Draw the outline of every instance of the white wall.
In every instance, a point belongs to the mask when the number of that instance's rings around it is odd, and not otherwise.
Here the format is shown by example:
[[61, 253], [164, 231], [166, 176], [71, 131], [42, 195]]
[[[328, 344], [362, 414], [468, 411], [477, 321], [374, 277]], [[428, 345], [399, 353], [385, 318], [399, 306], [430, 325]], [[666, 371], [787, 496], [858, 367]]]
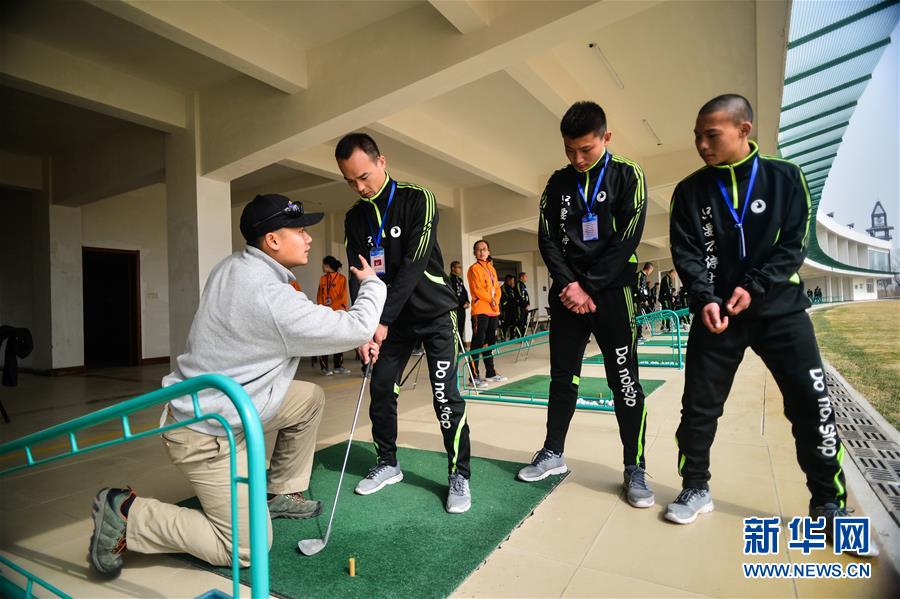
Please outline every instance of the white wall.
[[156, 184], [86, 205], [82, 207], [82, 246], [134, 250], [140, 251], [142, 359], [169, 356], [169, 292], [167, 246], [166, 203], [166, 185]]

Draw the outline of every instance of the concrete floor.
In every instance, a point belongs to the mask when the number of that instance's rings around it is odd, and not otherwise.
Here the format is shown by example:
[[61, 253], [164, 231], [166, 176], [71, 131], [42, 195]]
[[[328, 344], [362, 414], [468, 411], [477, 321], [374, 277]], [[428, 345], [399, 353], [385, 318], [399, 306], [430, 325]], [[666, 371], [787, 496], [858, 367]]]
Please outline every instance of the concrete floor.
[[[897, 596], [897, 580], [889, 561], [873, 559], [871, 580], [749, 580], [743, 577], [741, 562], [850, 562], [854, 559], [822, 550], [805, 557], [799, 551], [787, 550], [786, 525], [782, 534], [780, 555], [763, 558], [743, 556], [743, 517], [780, 515], [784, 521], [807, 512], [808, 493], [794, 455], [793, 442], [777, 388], [757, 357], [748, 352], [720, 424], [712, 455], [712, 490], [717, 510], [684, 527], [663, 520], [664, 508], [679, 491], [674, 434], [678, 422], [684, 373], [673, 369], [641, 368], [642, 376], [668, 381], [648, 399], [647, 462], [658, 505], [646, 510], [633, 509], [621, 498], [621, 449], [615, 418], [610, 414], [577, 412], [568, 437], [566, 459], [572, 473], [454, 594], [461, 597], [669, 597], [675, 596], [844, 597]], [[170, 557], [127, 553], [122, 575], [114, 581], [102, 581], [91, 572], [85, 559], [91, 527], [89, 516], [91, 499], [99, 487], [132, 485], [139, 494], [176, 502], [192, 495], [190, 487], [171, 464], [157, 438], [152, 438], [4, 477], [0, 497], [0, 552], [76, 597], [192, 597], [214, 588], [229, 592], [231, 582]], [[22, 375], [17, 389], [0, 388], [13, 423], [0, 426], [2, 443], [156, 388], [166, 366], [101, 370], [87, 375], [51, 378]], [[472, 401], [469, 410], [474, 455], [527, 462], [543, 440], [545, 409]], [[358, 375], [322, 377], [305, 360], [298, 377], [318, 383], [327, 391], [327, 406], [317, 443], [321, 448], [346, 439], [360, 382]], [[443, 448], [426, 386], [420, 384], [415, 391], [403, 391], [400, 401], [400, 445], [438, 451]], [[535, 348], [526, 362], [498, 361], [498, 370], [511, 378], [549, 373], [547, 346]], [[117, 426], [109, 425], [82, 433], [84, 439], [112, 439]], [[135, 416], [133, 428], [150, 427], [158, 421], [159, 409]], [[356, 438], [372, 439], [364, 415]], [[585, 366], [583, 376], [603, 376], [602, 366]], [[478, 507], [478, 473], [472, 479], [473, 509]], [[0, 457], [0, 468], [16, 462]]]

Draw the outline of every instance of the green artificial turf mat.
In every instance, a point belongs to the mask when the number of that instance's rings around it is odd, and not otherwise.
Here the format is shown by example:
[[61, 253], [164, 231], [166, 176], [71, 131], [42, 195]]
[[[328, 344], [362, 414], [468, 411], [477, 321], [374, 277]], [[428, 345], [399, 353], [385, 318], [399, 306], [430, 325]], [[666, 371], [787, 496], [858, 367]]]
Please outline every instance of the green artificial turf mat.
[[[374, 447], [368, 443], [353, 442], [330, 542], [317, 556], [303, 556], [297, 549], [297, 540], [323, 537], [326, 527], [347, 443], [336, 444], [316, 453], [308, 497], [323, 501], [323, 515], [313, 520], [273, 519], [274, 540], [270, 555], [270, 592], [283, 597], [411, 597], [445, 597], [452, 593], [533, 510], [562, 479], [558, 475], [527, 485], [514, 479], [522, 463], [472, 457], [472, 508], [468, 513], [452, 515], [443, 510], [447, 489], [447, 456], [442, 452], [400, 448], [397, 456], [404, 473], [404, 480], [369, 496], [354, 495], [353, 488], [375, 462]], [[231, 568], [215, 568], [189, 556], [180, 556], [198, 566], [231, 578]], [[356, 577], [348, 576], [348, 558], [356, 557]], [[198, 508], [196, 497], [180, 505]], [[241, 572], [243, 582], [249, 582], [249, 568]]]
[[[478, 395], [498, 395], [527, 397], [533, 395], [539, 395], [545, 398], [549, 396], [550, 375], [534, 375], [524, 379], [512, 382], [496, 387], [478, 390]], [[579, 396], [597, 398], [612, 401], [612, 394], [608, 387], [606, 379], [601, 377], [589, 377], [581, 376], [579, 386]], [[640, 379], [645, 395], [649, 395], [666, 381], [662, 380]]]

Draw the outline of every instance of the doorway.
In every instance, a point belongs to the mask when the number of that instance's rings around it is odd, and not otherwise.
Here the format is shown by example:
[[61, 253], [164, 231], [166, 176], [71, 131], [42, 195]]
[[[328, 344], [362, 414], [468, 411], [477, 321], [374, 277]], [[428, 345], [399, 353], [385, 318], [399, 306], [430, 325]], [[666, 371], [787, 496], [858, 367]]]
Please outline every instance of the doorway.
[[84, 351], [85, 366], [89, 368], [139, 365], [141, 357], [140, 300], [140, 251], [82, 247], [83, 277]]

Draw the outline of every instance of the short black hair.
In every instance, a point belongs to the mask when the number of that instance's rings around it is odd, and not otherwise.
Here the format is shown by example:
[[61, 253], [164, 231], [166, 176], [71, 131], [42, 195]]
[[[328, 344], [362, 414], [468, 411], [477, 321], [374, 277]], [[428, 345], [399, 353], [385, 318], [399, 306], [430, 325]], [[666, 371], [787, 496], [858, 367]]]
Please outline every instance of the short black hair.
[[523, 276], [527, 276], [527, 273], [523, 271], [524, 272], [519, 272], [518, 277], [521, 278]]
[[642, 270], [646, 270], [648, 267], [653, 268], [654, 268], [654, 266], [652, 262], [646, 262], [643, 266]]
[[607, 124], [605, 112], [597, 103], [590, 101], [580, 101], [572, 105], [565, 113], [560, 124], [560, 130], [563, 137], [569, 139], [576, 139], [593, 132], [599, 136], [605, 135]]
[[710, 100], [703, 105], [698, 112], [698, 116], [706, 115], [717, 112], [726, 112], [730, 114], [735, 124], [739, 124], [742, 122], [753, 122], [754, 115], [752, 107], [750, 103], [744, 96], [737, 94], [722, 94]]
[[490, 246], [487, 240], [483, 239], [480, 239], [474, 243], [473, 246], [473, 253], [477, 248], [478, 244], [483, 243], [487, 246], [487, 247], [490, 252]]
[[381, 154], [379, 149], [373, 138], [365, 133], [355, 132], [346, 135], [339, 141], [335, 149], [335, 158], [338, 160], [348, 160], [355, 150], [359, 149], [366, 153], [374, 162]]
[[507, 274], [504, 279], [505, 281], [506, 282], [511, 280], [515, 281], [516, 278], [515, 275], [509, 274]]
[[455, 260], [450, 263], [450, 268], [452, 269], [458, 266], [461, 267], [461, 265], [460, 261]]
[[342, 263], [334, 257], [329, 255], [323, 258], [323, 264], [327, 265], [335, 272], [339, 271], [342, 267]]

